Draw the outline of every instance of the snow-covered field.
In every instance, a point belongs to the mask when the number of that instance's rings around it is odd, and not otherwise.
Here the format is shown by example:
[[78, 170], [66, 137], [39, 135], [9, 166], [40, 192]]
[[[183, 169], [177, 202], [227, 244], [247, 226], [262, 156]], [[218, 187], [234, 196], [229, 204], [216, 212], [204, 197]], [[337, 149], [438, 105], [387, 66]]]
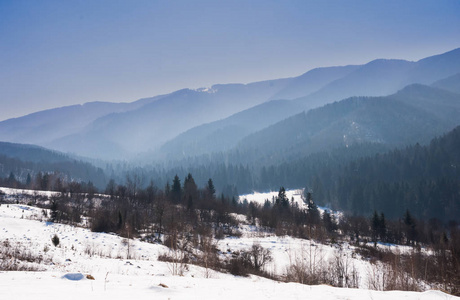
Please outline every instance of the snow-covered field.
[[32, 196], [38, 196], [47, 197], [56, 196], [60, 194], [59, 192], [49, 191], [30, 190], [26, 189], [16, 189], [12, 188], [0, 187], [0, 193], [2, 193], [8, 196], [21, 196], [25, 195]]
[[[271, 203], [275, 203], [274, 202], [278, 195], [279, 191], [271, 191], [262, 193], [256, 192], [249, 194], [240, 195], [238, 200], [242, 202], [244, 201], [253, 202], [263, 206], [267, 200]], [[308, 207], [304, 201], [303, 195], [304, 191], [303, 189], [298, 189], [296, 190], [286, 190], [286, 195], [290, 202], [298, 205], [298, 207], [306, 209]], [[333, 211], [328, 208], [319, 206], [318, 207], [319, 212], [322, 213], [327, 209], [337, 220], [343, 215], [342, 212]]]
[[[278, 195], [278, 191], [273, 191], [271, 192], [267, 192], [263, 193], [255, 192], [251, 194], [247, 194], [239, 196], [239, 201], [244, 201], [245, 199], [249, 202], [255, 202], [261, 205], [264, 205], [265, 201], [267, 200], [271, 202], [275, 200], [275, 199]], [[303, 190], [299, 189], [300, 190], [286, 190], [286, 195], [289, 200], [295, 199], [294, 200], [294, 202], [299, 204], [300, 208], [304, 206], [304, 202], [302, 198]]]
[[[292, 261], [305, 259], [304, 255], [314, 255], [326, 260], [337, 255], [346, 255], [363, 276], [359, 278], [362, 289], [344, 289], [327, 286], [312, 286], [293, 283], [283, 283], [255, 276], [245, 278], [217, 272], [208, 272], [203, 268], [189, 264], [184, 276], [172, 276], [172, 264], [158, 261], [158, 256], [168, 252], [168, 248], [162, 245], [143, 242], [136, 240], [128, 240], [112, 234], [94, 233], [87, 229], [40, 221], [42, 209], [18, 204], [1, 204], [0, 209], [0, 247], [19, 250], [41, 262], [21, 262], [24, 266], [38, 271], [0, 271], [0, 299], [50, 299], [54, 298], [77, 299], [226, 299], [387, 299], [460, 299], [438, 291], [430, 291], [421, 293], [396, 291], [390, 292], [382, 292], [365, 289], [369, 263], [352, 256], [350, 245], [343, 245], [340, 251], [337, 246], [321, 245], [289, 237], [278, 237], [258, 232], [255, 227], [246, 225], [241, 228], [244, 235], [240, 238], [227, 238], [219, 241], [218, 246], [224, 256], [229, 251], [248, 249], [255, 242], [272, 251], [273, 261], [266, 267], [266, 271], [280, 275], [286, 273], [286, 268]], [[56, 233], [60, 240], [58, 247], [53, 246], [51, 240]], [[93, 276], [95, 280], [87, 279], [87, 274]]]

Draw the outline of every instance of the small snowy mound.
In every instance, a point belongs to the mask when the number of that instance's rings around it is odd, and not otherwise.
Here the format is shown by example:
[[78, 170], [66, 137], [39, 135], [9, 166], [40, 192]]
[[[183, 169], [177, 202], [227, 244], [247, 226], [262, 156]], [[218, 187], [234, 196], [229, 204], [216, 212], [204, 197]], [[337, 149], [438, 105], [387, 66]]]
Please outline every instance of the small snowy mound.
[[62, 279], [65, 279], [73, 281], [79, 281], [85, 279], [85, 276], [81, 273], [68, 273], [64, 275], [63, 274]]

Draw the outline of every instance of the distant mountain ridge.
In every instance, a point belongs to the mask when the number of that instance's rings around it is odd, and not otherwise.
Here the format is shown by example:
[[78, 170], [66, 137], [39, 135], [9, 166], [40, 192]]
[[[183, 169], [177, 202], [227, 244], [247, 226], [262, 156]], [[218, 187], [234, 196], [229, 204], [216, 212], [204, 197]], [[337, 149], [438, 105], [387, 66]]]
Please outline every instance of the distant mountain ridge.
[[313, 69], [291, 80], [287, 86], [283, 89], [271, 97], [271, 99], [285, 99], [290, 100], [305, 96], [315, 92], [330, 83], [349, 74], [359, 68], [361, 66], [355, 65], [348, 65], [350, 66], [326, 67]]
[[79, 131], [92, 122], [101, 117], [109, 114], [129, 111], [161, 98], [163, 96], [158, 96], [150, 98], [142, 99], [131, 103], [90, 102], [80, 105], [74, 105], [46, 110], [30, 114], [22, 117], [10, 119], [0, 122], [0, 140], [14, 142], [32, 143], [42, 145], [56, 139]]
[[440, 80], [435, 82], [432, 86], [436, 87], [453, 92], [458, 93], [460, 93], [460, 73], [458, 73], [454, 75]]
[[118, 156], [124, 156], [159, 147], [168, 140], [189, 129], [203, 123], [226, 117], [231, 114], [264, 102], [271, 94], [273, 90], [277, 90], [283, 87], [286, 81], [285, 79], [249, 84], [213, 85], [209, 91], [184, 89], [165, 96], [159, 100], [145, 105], [135, 110], [104, 116], [94, 121], [77, 134], [57, 140], [49, 144], [50, 148], [60, 149], [64, 151], [73, 151], [88, 156], [107, 157], [107, 153], [111, 151], [118, 151]]
[[460, 48], [442, 54], [433, 56], [414, 62], [393, 59], [389, 60], [385, 59], [378, 59], [361, 66], [349, 74], [330, 83], [312, 94], [296, 99], [308, 109], [318, 107], [328, 103], [354, 96], [385, 96], [394, 93], [408, 85], [415, 83], [430, 85], [437, 81], [451, 76], [460, 72]]
[[331, 67], [314, 69], [297, 77], [271, 80], [247, 84], [225, 84], [215, 85], [208, 89], [191, 90], [185, 89], [169, 94], [143, 99], [130, 103], [90, 103], [80, 106], [72, 106], [39, 112], [23, 117], [0, 122], [0, 140], [14, 142], [31, 143], [62, 151], [95, 158], [121, 158], [126, 159], [138, 153], [163, 149], [157, 152], [159, 158], [184, 156], [224, 150], [232, 147], [240, 140], [247, 136], [294, 114], [353, 96], [384, 96], [392, 94], [410, 84], [417, 83], [429, 85], [454, 75], [460, 73], [460, 48], [446, 53], [429, 57], [415, 62], [379, 59], [360, 66]]
[[[205, 154], [222, 151], [227, 151], [236, 146], [245, 137], [261, 129], [298, 113], [349, 97], [356, 96], [384, 96], [392, 94], [405, 87], [407, 82], [411, 84], [418, 81], [429, 84], [438, 76], [445, 76], [460, 69], [460, 52], [458, 48], [445, 54], [453, 63], [447, 66], [443, 54], [415, 62], [410, 62], [402, 60], [390, 60], [380, 59], [361, 66], [350, 66], [314, 69], [292, 80], [284, 90], [280, 91], [277, 95], [286, 94], [290, 87], [295, 86], [313, 74], [332, 74], [329, 81], [321, 79], [325, 85], [317, 91], [305, 97], [298, 98], [291, 101], [267, 102], [219, 121], [205, 124], [187, 131], [166, 143], [158, 152], [160, 158], [179, 159], [189, 156]], [[455, 74], [448, 84], [453, 90], [460, 85], [460, 80], [455, 81]], [[440, 60], [443, 67], [438, 69], [435, 75], [431, 74], [437, 69], [436, 65]], [[318, 79], [314, 78], [313, 85], [317, 83]], [[311, 85], [305, 84], [308, 89]], [[450, 114], [448, 107], [446, 113]], [[292, 91], [297, 92], [297, 87]], [[425, 89], [421, 93], [429, 91]], [[417, 72], [422, 72], [420, 76]]]

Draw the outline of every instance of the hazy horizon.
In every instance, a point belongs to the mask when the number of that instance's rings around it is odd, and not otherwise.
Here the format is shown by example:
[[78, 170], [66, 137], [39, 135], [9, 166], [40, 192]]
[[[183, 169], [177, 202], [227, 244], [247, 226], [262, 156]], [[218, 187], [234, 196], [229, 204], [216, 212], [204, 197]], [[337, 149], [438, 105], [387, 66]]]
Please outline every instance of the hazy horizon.
[[435, 2], [431, 1], [390, 1], [380, 2], [358, 1], [349, 2], [335, 1], [322, 2], [300, 1], [277, 2], [273, 1], [234, 1], [230, 3], [216, 3], [212, 1], [187, 2], [139, 1], [133, 2], [103, 1], [70, 3], [57, 1], [1, 1], [0, 6], [0, 74], [1, 121], [46, 109], [95, 101], [118, 102], [131, 102], [139, 99], [167, 93], [183, 88], [196, 88], [228, 83], [244, 83], [296, 76], [314, 68], [339, 65], [362, 64], [378, 58], [416, 60], [459, 48], [460, 24], [460, 1]]

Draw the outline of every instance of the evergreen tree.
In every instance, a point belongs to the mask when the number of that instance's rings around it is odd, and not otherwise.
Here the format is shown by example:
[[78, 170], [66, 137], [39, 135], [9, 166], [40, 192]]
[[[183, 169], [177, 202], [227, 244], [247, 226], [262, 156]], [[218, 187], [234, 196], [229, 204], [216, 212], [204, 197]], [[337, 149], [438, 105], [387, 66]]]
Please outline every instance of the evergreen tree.
[[32, 180], [30, 173], [27, 174], [26, 182], [26, 186], [27, 188], [31, 188], [31, 184]]
[[189, 201], [196, 201], [198, 198], [198, 188], [192, 175], [189, 173], [186, 177], [184, 181], [183, 193], [184, 195], [184, 203], [188, 202]]
[[47, 191], [49, 187], [50, 181], [50, 175], [47, 173], [46, 172], [43, 176], [41, 183], [40, 189], [44, 191]]
[[328, 210], [325, 210], [322, 217], [322, 220], [325, 227], [328, 232], [331, 233], [337, 230], [337, 224], [334, 219], [333, 217]]
[[170, 200], [171, 198], [172, 202], [177, 204], [178, 203], [181, 201], [182, 194], [182, 190], [180, 180], [177, 174], [176, 174], [173, 180], [173, 182], [170, 194], [171, 195]]
[[58, 199], [55, 197], [54, 196], [51, 200], [51, 205], [50, 210], [51, 210], [50, 214], [50, 218], [49, 221], [54, 223], [55, 222], [57, 221], [58, 215]]
[[206, 188], [206, 190], [211, 197], [215, 197], [216, 190], [215, 189], [214, 184], [211, 178], [209, 178]]
[[106, 187], [105, 192], [106, 195], [110, 195], [110, 197], [112, 200], [114, 196], [116, 191], [116, 185], [114, 179], [110, 179]]
[[17, 182], [15, 177], [13, 173], [14, 172], [10, 172], [9, 176], [7, 180], [7, 182], [10, 187], [16, 188], [17, 186]]
[[380, 224], [380, 219], [378, 214], [375, 210], [371, 219], [371, 227], [372, 239], [374, 243], [374, 247], [376, 247], [378, 239], [378, 235]]
[[167, 182], [164, 189], [164, 193], [166, 197], [169, 197], [171, 190], [171, 188], [168, 180]]
[[312, 198], [312, 194], [309, 192], [308, 191], [307, 196], [305, 201], [307, 205], [307, 213], [308, 223], [311, 224], [318, 224], [320, 219], [320, 213], [318, 208]]
[[384, 214], [382, 213], [381, 212], [380, 218], [380, 222], [378, 230], [378, 234], [381, 240], [381, 241], [386, 242], [387, 236], [387, 228]]
[[405, 214], [404, 215], [404, 223], [406, 239], [406, 243], [409, 244], [407, 245], [412, 244], [417, 241], [417, 233], [416, 224], [414, 219], [410, 213], [408, 209], [407, 209]]
[[42, 172], [38, 172], [35, 177], [34, 186], [35, 189], [41, 189], [43, 179], [43, 175]]
[[283, 208], [288, 208], [289, 206], [289, 200], [286, 194], [285, 188], [284, 187], [280, 187], [278, 195], [275, 201], [276, 204], [281, 206]]

